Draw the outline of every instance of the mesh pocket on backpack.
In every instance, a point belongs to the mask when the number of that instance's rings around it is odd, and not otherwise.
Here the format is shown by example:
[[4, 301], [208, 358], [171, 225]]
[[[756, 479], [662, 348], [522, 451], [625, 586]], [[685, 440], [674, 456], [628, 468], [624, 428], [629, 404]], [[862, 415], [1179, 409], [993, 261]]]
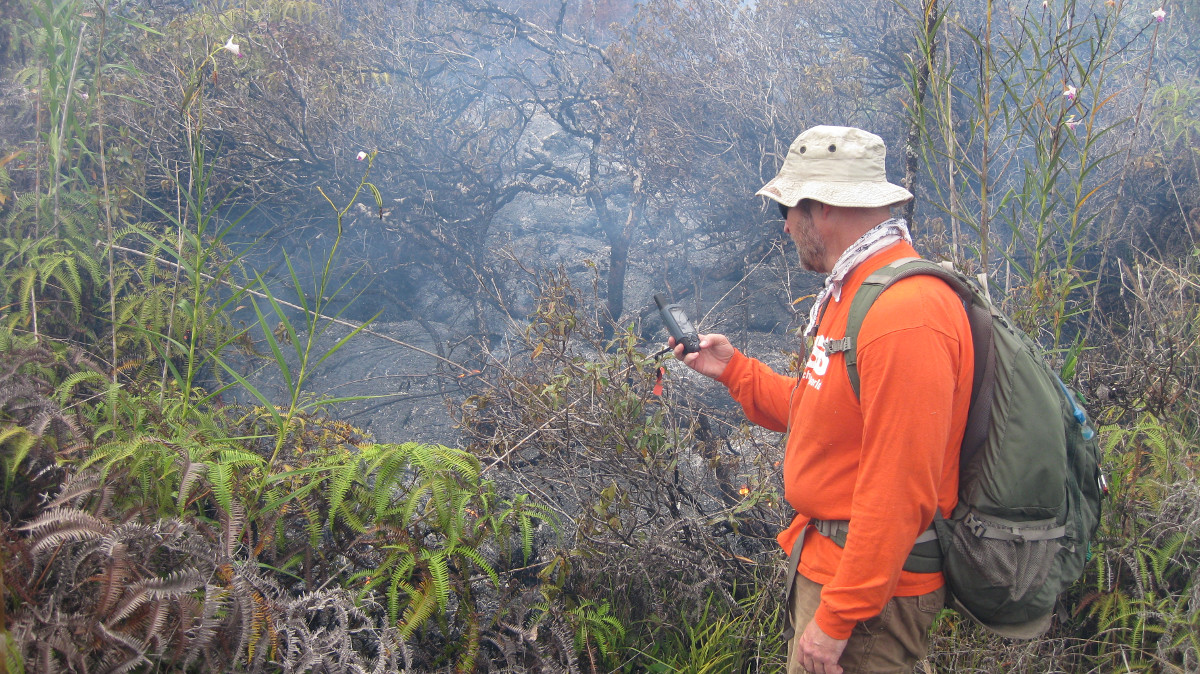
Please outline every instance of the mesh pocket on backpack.
[[[1056, 556], [1061, 547], [1060, 539], [1034, 540], [1013, 540], [1002, 537], [990, 537], [984, 531], [988, 523], [975, 520], [976, 527], [968, 522], [961, 522], [955, 527], [951, 542], [950, 564], [955, 567], [952, 574], [959, 588], [970, 587], [975, 591], [959, 598], [968, 603], [983, 602], [979, 609], [984, 612], [1004, 612], [1006, 605], [1027, 603], [1044, 586], [1053, 570]], [[1047, 531], [1055, 525], [1052, 521], [1047, 527], [1035, 528], [1031, 531]]]

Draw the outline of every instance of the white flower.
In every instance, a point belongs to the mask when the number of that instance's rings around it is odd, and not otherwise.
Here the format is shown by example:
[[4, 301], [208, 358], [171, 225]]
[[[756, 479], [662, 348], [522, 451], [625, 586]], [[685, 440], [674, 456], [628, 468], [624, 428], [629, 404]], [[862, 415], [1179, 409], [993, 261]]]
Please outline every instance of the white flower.
[[236, 57], [240, 58], [244, 57], [240, 50], [240, 46], [232, 40], [235, 38], [231, 35], [227, 42], [224, 46], [224, 48], [234, 54]]
[[1049, 8], [1048, 7], [1048, 0], [1043, 0], [1042, 4], [1042, 8], [1045, 9]]
[[1157, 22], [1163, 22], [1165, 18], [1166, 14], [1165, 10], [1161, 7], [1152, 13], [1152, 15]]
[[358, 161], [362, 161], [366, 159], [368, 155], [365, 151], [361, 151], [357, 154], [356, 158]]
[[1076, 120], [1074, 115], [1070, 115], [1065, 122], [1065, 126], [1067, 126], [1070, 130], [1074, 131], [1078, 127], [1082, 120]]
[[1069, 101], [1073, 101], [1075, 99], [1077, 91], [1076, 87], [1069, 85], [1063, 90], [1062, 96]]

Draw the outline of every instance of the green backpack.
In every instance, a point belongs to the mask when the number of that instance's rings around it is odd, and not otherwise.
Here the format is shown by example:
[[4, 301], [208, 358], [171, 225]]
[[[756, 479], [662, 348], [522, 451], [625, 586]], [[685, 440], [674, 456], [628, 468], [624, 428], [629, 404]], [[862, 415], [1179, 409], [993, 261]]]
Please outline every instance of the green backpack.
[[[849, 376], [856, 395], [859, 391], [855, 340], [870, 306], [893, 282], [919, 274], [939, 277], [958, 293], [966, 306], [975, 352], [975, 375], [960, 463], [959, 505], [948, 518], [939, 514], [927, 535], [923, 535], [904, 568], [912, 571], [943, 571], [948, 587], [948, 605], [993, 631], [1008, 637], [1035, 638], [1048, 628], [1058, 595], [1081, 575], [1089, 554], [1089, 543], [1097, 528], [1102, 498], [1108, 489], [1100, 468], [1099, 442], [1074, 394], [1040, 356], [1037, 345], [995, 308], [985, 292], [973, 278], [928, 260], [907, 258], [883, 267], [868, 278], [852, 300], [845, 338], [825, 344], [829, 354], [844, 352]], [[848, 522], [820, 522], [817, 527], [843, 545]], [[933, 537], [936, 532], [936, 544], [919, 542]]]

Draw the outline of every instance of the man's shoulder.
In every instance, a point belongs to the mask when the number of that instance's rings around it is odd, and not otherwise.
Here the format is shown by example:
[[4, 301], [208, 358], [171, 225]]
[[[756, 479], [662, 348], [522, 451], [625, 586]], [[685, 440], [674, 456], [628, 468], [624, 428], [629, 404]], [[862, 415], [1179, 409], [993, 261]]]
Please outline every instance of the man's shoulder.
[[961, 299], [955, 290], [944, 281], [934, 276], [921, 274], [902, 279], [896, 282], [879, 295], [864, 318], [860, 334], [860, 343], [865, 343], [888, 333], [922, 327], [927, 327], [956, 338], [969, 334], [969, 326]]

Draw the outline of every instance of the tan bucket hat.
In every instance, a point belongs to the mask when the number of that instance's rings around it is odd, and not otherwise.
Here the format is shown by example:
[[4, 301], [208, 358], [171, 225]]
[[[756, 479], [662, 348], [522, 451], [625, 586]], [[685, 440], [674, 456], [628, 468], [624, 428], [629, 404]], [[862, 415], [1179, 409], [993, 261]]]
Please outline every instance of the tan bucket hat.
[[879, 136], [853, 127], [815, 126], [801, 133], [790, 146], [786, 159], [778, 174], [756, 193], [790, 208], [806, 198], [834, 206], [867, 208], [893, 205], [914, 198], [908, 190], [887, 181], [885, 169], [886, 146]]

